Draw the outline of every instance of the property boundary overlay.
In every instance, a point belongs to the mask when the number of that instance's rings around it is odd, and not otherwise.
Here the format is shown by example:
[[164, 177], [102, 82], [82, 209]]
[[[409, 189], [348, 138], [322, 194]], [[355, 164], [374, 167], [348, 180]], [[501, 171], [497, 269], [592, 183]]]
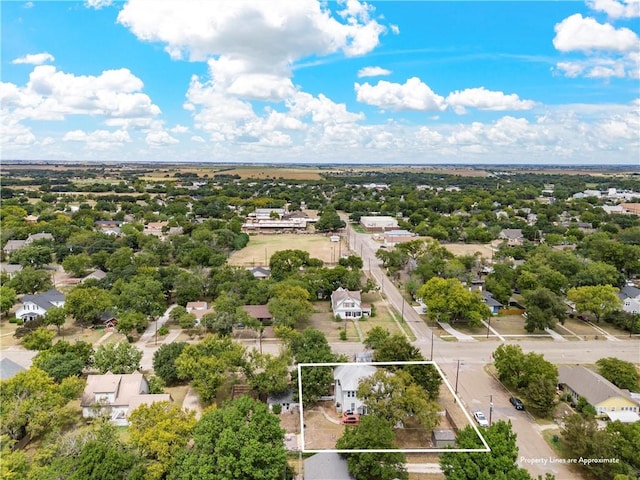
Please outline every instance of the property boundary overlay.
[[[489, 453], [491, 450], [483, 436], [467, 410], [463, 408], [460, 399], [436, 362], [432, 361], [397, 361], [393, 362], [355, 362], [301, 363], [298, 364], [298, 393], [300, 401], [299, 416], [300, 414], [302, 453], [384, 453], [391, 452], [414, 453], [438, 453], [449, 452], [472, 453]], [[400, 365], [434, 365], [444, 383], [476, 433], [485, 448], [468, 449], [470, 448], [420, 448], [396, 449], [305, 449], [304, 406], [302, 400], [303, 387], [302, 382], [302, 368], [325, 367], [335, 367], [343, 365], [371, 366], [378, 367]]]

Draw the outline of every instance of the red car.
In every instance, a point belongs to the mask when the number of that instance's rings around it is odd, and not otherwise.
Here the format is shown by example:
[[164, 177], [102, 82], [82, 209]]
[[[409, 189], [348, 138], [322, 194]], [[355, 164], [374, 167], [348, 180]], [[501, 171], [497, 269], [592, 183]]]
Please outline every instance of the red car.
[[341, 422], [342, 424], [346, 424], [357, 425], [359, 422], [359, 414], [350, 412], [344, 412], [343, 417], [342, 415]]

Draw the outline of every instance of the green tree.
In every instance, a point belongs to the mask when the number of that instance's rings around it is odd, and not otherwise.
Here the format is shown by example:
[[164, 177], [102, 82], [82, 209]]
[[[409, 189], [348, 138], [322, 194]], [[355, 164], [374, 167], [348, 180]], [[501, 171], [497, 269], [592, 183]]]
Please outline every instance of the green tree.
[[637, 367], [633, 363], [621, 360], [614, 357], [609, 357], [605, 358], [602, 358], [596, 361], [599, 373], [605, 378], [620, 388], [629, 390], [633, 392], [637, 391], [639, 386], [638, 381], [640, 377]]
[[[404, 453], [397, 451], [391, 451], [384, 453], [362, 453], [344, 454], [347, 458], [348, 469], [356, 480], [408, 480], [408, 474], [405, 466], [406, 458]], [[392, 450], [399, 448], [395, 445], [393, 427], [387, 420], [373, 415], [362, 416], [359, 425], [346, 429], [343, 435], [336, 443], [336, 447], [341, 450], [369, 450], [373, 449]]]
[[[411, 345], [405, 336], [400, 334], [395, 334], [386, 337], [380, 342], [374, 352], [374, 361], [379, 362], [410, 361], [423, 361], [425, 360], [418, 348]], [[436, 368], [432, 365], [428, 364], [413, 364], [387, 368], [392, 371], [405, 371], [410, 374], [414, 382], [425, 390], [429, 398], [433, 400], [438, 398], [442, 379]]]
[[436, 277], [432, 278], [418, 290], [417, 295], [423, 299], [431, 318], [452, 323], [459, 321], [464, 321], [476, 326], [481, 325], [481, 320], [488, 318], [491, 314], [489, 307], [485, 304], [481, 296], [465, 288], [459, 280], [452, 278], [446, 279]]
[[315, 226], [316, 231], [321, 232], [325, 232], [334, 231], [345, 227], [346, 223], [340, 218], [335, 209], [331, 206], [326, 206], [323, 210]]
[[180, 356], [187, 344], [186, 342], [172, 342], [174, 343], [163, 344], [156, 351], [153, 356], [153, 367], [155, 374], [164, 380], [167, 385], [173, 385], [179, 382], [179, 378], [177, 368], [175, 364], [176, 359]]
[[130, 423], [128, 431], [130, 436], [130, 442], [137, 451], [141, 457], [145, 458], [151, 462], [146, 465], [146, 472], [145, 479], [151, 480], [162, 479], [167, 472], [171, 470], [176, 456], [186, 446], [196, 422], [194, 411], [185, 412], [177, 405], [166, 402], [158, 402], [150, 405], [141, 405], [132, 412], [129, 418]]
[[617, 295], [618, 289], [609, 285], [598, 285], [594, 286], [589, 286], [577, 287], [570, 289], [567, 293], [568, 300], [574, 302], [576, 309], [580, 312], [590, 312], [594, 314], [598, 323], [604, 315], [620, 309], [621, 302]]
[[34, 357], [33, 364], [36, 367], [44, 371], [48, 374], [58, 383], [68, 377], [78, 377], [81, 375], [86, 363], [84, 359], [77, 352], [73, 351], [60, 352], [53, 349], [50, 349], [41, 351]]
[[357, 396], [367, 405], [368, 413], [386, 419], [392, 426], [400, 423], [405, 424], [412, 418], [417, 419], [425, 430], [431, 430], [438, 424], [439, 420], [437, 404], [431, 402], [425, 390], [414, 383], [411, 375], [403, 371], [390, 372], [385, 370], [379, 370], [371, 376], [363, 379], [358, 383]]
[[[332, 352], [324, 334], [315, 328], [306, 328], [301, 334], [290, 329], [287, 343], [296, 363], [330, 363], [336, 361], [336, 357]], [[301, 371], [301, 380], [304, 387], [302, 400], [304, 407], [314, 404], [320, 396], [329, 394], [333, 378], [333, 367], [303, 367]], [[293, 383], [297, 384], [297, 369], [292, 374]]]
[[247, 397], [243, 397], [235, 401], [225, 404], [222, 408], [211, 410], [204, 414], [193, 430], [193, 445], [184, 449], [168, 476], [168, 480], [235, 480], [241, 478], [247, 480], [280, 480], [288, 469], [284, 441], [284, 431], [280, 427], [278, 417], [269, 412], [265, 404]]
[[524, 392], [527, 399], [527, 407], [535, 413], [543, 417], [549, 416], [552, 412], [555, 405], [555, 401], [557, 385], [557, 379], [549, 378], [541, 374], [532, 375]]
[[[440, 455], [440, 465], [447, 480], [467, 480], [471, 478], [485, 480], [533, 480], [525, 468], [519, 468], [517, 463], [518, 455], [518, 448], [516, 444], [516, 434], [512, 431], [511, 424], [500, 420], [483, 430], [483, 436], [492, 451], [484, 453], [452, 452], [446, 452]], [[457, 448], [476, 449], [484, 447], [475, 431], [470, 425], [458, 432], [457, 441]]]
[[382, 327], [378, 326], [374, 326], [368, 333], [363, 343], [367, 348], [372, 349], [378, 349], [384, 342], [384, 341], [390, 337], [390, 332]]
[[32, 294], [46, 291], [53, 287], [51, 276], [46, 270], [37, 270], [31, 267], [27, 267], [14, 274], [14, 275], [9, 281], [6, 286], [13, 288], [17, 294]]
[[0, 311], [2, 315], [6, 315], [17, 302], [17, 295], [14, 289], [4, 285], [0, 286]]
[[134, 311], [126, 311], [118, 316], [118, 321], [116, 327], [117, 331], [125, 335], [129, 335], [133, 330], [140, 332], [144, 331], [148, 324], [147, 316], [143, 313]]
[[51, 262], [52, 256], [52, 251], [50, 247], [42, 245], [34, 245], [25, 246], [14, 252], [11, 256], [11, 263], [16, 263], [21, 265], [24, 267], [30, 266], [34, 268], [39, 269]]
[[307, 265], [310, 259], [309, 253], [302, 250], [296, 250], [289, 249], [278, 251], [272, 254], [269, 260], [269, 265], [271, 273], [271, 278], [277, 281], [283, 280], [292, 274], [299, 271], [301, 267]]
[[0, 382], [0, 434], [5, 434], [14, 440], [19, 440], [26, 435], [30, 435], [34, 439], [45, 433], [61, 428], [72, 421], [72, 410], [66, 406], [69, 401], [77, 397], [82, 391], [84, 382], [77, 378], [66, 378], [59, 385], [45, 372], [33, 366], [28, 370], [20, 372], [10, 379]]
[[109, 311], [113, 306], [113, 297], [108, 291], [97, 287], [87, 287], [79, 286], [72, 290], [67, 296], [65, 300], [65, 308], [68, 314], [72, 315], [77, 322], [84, 326], [93, 324], [98, 321], [100, 317], [105, 311]]
[[564, 322], [566, 314], [566, 306], [562, 300], [562, 298], [549, 289], [543, 287], [525, 292], [524, 296], [525, 304], [527, 309], [526, 313], [525, 330], [530, 333], [534, 332], [537, 329], [543, 330], [546, 328], [553, 328], [557, 321]]
[[68, 480], [82, 480], [90, 478], [93, 480], [138, 480], [142, 478], [142, 470], [141, 459], [132, 452], [127, 449], [124, 445], [117, 441], [112, 442], [90, 441], [84, 445], [78, 457], [74, 463], [73, 472], [68, 478]]
[[204, 403], [210, 403], [214, 400], [218, 389], [226, 378], [234, 374], [240, 367], [244, 366], [244, 356], [245, 348], [226, 337], [211, 334], [206, 336], [200, 343], [186, 346], [175, 362], [179, 379], [191, 380], [191, 385]]
[[44, 316], [44, 321], [45, 325], [55, 325], [57, 328], [58, 334], [59, 336], [62, 327], [66, 321], [66, 311], [64, 307], [57, 307], [53, 306], [47, 310]]
[[112, 290], [117, 294], [117, 299], [116, 303], [120, 311], [131, 310], [152, 317], [161, 315], [166, 310], [166, 301], [162, 284], [158, 281], [145, 275], [135, 276], [130, 282], [117, 281]]
[[272, 315], [274, 325], [285, 325], [293, 327], [308, 320], [313, 312], [313, 306], [309, 300], [309, 295], [308, 291], [301, 287], [282, 284], [276, 287], [275, 296], [270, 299], [267, 305], [269, 311]]
[[289, 387], [289, 366], [291, 359], [289, 355], [285, 353], [278, 356], [257, 353], [254, 349], [249, 355], [248, 361], [245, 367], [245, 375], [249, 384], [254, 391], [262, 395], [279, 394], [286, 391]]
[[91, 267], [92, 263], [91, 259], [88, 254], [84, 253], [73, 255], [69, 255], [65, 257], [62, 263], [63, 268], [65, 272], [69, 273], [75, 277], [82, 277], [86, 275], [89, 268]]
[[46, 350], [51, 348], [53, 340], [56, 336], [54, 332], [50, 331], [44, 327], [41, 327], [29, 333], [23, 337], [21, 343], [23, 347], [29, 350]]
[[96, 351], [94, 357], [94, 364], [101, 374], [109, 372], [116, 374], [129, 374], [135, 372], [139, 369], [143, 353], [133, 345], [126, 342], [118, 342], [116, 343], [106, 343], [99, 346]]

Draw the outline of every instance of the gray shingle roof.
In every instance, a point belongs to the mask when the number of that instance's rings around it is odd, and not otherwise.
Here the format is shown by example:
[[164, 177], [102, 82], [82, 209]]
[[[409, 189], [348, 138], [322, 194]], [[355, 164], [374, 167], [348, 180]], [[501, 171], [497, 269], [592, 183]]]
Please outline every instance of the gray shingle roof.
[[0, 360], [0, 380], [7, 380], [13, 377], [18, 373], [25, 370], [25, 368], [8, 358], [4, 358]]
[[64, 302], [65, 298], [63, 294], [55, 289], [51, 289], [41, 294], [29, 295], [24, 295], [22, 301], [23, 304], [29, 302], [31, 302], [39, 306], [45, 310], [47, 310], [53, 306], [57, 302]]
[[566, 366], [560, 366], [558, 369], [558, 383], [566, 385], [579, 395], [583, 397], [592, 405], [596, 405], [612, 397], [622, 397], [627, 399], [633, 401], [629, 393], [619, 388], [598, 374], [582, 366], [576, 366], [572, 367]]
[[318, 453], [304, 460], [304, 480], [353, 480], [353, 478], [349, 473], [346, 460], [342, 458], [339, 454], [331, 452], [325, 453]]

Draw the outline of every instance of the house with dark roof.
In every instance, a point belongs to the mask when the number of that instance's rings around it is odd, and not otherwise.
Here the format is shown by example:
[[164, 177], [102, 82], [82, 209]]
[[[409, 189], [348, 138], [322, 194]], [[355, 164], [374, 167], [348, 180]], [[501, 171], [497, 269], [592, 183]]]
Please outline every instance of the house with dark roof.
[[150, 405], [157, 402], [170, 402], [173, 398], [168, 394], [150, 394], [148, 382], [142, 373], [138, 372], [130, 374], [119, 374], [89, 375], [81, 400], [82, 414], [84, 418], [93, 418], [106, 415], [115, 425], [125, 426], [129, 424], [128, 419], [131, 412], [141, 405]]
[[24, 295], [22, 299], [22, 304], [16, 312], [15, 316], [24, 322], [33, 320], [38, 317], [44, 316], [47, 311], [53, 307], [63, 307], [66, 299], [62, 293], [54, 289], [51, 289], [41, 294], [31, 295]]
[[483, 298], [485, 304], [490, 308], [493, 315], [497, 315], [500, 309], [504, 306], [495, 299], [491, 293], [485, 290], [481, 291]]
[[317, 453], [304, 460], [304, 480], [355, 480], [349, 473], [346, 459], [341, 457], [338, 453], [330, 452], [324, 452], [322, 453]]
[[580, 397], [584, 397], [588, 403], [594, 407], [598, 416], [631, 423], [640, 420], [639, 412], [640, 406], [637, 401], [633, 398], [628, 390], [621, 389], [597, 373], [582, 366], [558, 366], [558, 382], [562, 389], [572, 397], [574, 403], [577, 403]]
[[622, 302], [622, 310], [629, 313], [634, 314], [640, 314], [640, 289], [633, 286], [627, 285], [622, 288], [618, 294], [618, 296]]
[[356, 319], [371, 314], [371, 306], [361, 301], [361, 295], [360, 291], [350, 291], [341, 287], [331, 293], [331, 305], [334, 316], [338, 316], [343, 319]]
[[252, 275], [256, 278], [260, 279], [264, 279], [269, 278], [270, 274], [270, 270], [268, 267], [256, 266], [258, 267], [251, 268], [250, 271]]

